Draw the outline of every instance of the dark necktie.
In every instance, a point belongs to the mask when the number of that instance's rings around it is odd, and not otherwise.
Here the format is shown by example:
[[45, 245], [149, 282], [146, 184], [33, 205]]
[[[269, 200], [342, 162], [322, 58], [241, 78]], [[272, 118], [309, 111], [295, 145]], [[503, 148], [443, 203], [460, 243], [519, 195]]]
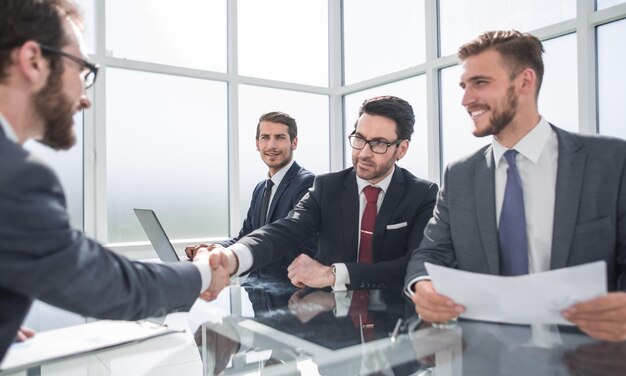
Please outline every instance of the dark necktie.
[[[366, 205], [361, 219], [360, 240], [358, 258], [358, 263], [372, 263], [373, 259], [372, 254], [372, 242], [377, 213], [377, 204], [378, 196], [381, 190], [380, 188], [369, 185], [363, 189], [366, 199]], [[349, 313], [356, 328], [360, 328], [360, 332], [363, 333], [363, 340], [366, 341], [373, 339], [373, 326], [370, 321], [368, 313], [369, 297], [369, 290], [353, 290], [352, 300]]]
[[360, 241], [358, 257], [358, 262], [363, 263], [372, 263], [372, 241], [377, 212], [377, 201], [379, 193], [382, 189], [372, 186], [366, 186], [363, 190], [367, 202], [362, 216], [360, 234]]
[[274, 184], [271, 179], [267, 179], [266, 182], [264, 191], [261, 203], [261, 206], [259, 216], [259, 228], [266, 224], [269, 204], [270, 199], [272, 191], [272, 188]]
[[501, 210], [498, 235], [500, 250], [500, 275], [509, 276], [528, 274], [528, 243], [526, 231], [526, 227], [523, 192], [520, 175], [516, 166], [515, 158], [518, 152], [514, 150], [509, 150], [503, 154], [508, 164], [506, 185], [503, 202]]

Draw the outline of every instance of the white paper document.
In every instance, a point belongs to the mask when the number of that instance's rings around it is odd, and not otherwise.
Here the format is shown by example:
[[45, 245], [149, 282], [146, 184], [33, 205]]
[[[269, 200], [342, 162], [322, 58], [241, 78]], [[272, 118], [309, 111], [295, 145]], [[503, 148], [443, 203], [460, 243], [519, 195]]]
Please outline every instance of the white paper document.
[[465, 308], [465, 312], [459, 317], [487, 321], [520, 324], [556, 324], [573, 325], [562, 317], [561, 312], [573, 304], [606, 295], [606, 266], [604, 260], [592, 263], [545, 272], [511, 277], [498, 276], [468, 272], [426, 263], [425, 266], [437, 292], [448, 297]]
[[153, 337], [171, 333], [175, 331], [165, 326], [155, 325], [148, 322], [118, 321], [103, 320], [84, 324], [37, 333], [34, 337], [22, 343], [15, 343], [9, 349], [0, 367], [0, 371], [16, 370], [55, 359], [59, 359], [86, 353], [119, 345], [138, 341]]

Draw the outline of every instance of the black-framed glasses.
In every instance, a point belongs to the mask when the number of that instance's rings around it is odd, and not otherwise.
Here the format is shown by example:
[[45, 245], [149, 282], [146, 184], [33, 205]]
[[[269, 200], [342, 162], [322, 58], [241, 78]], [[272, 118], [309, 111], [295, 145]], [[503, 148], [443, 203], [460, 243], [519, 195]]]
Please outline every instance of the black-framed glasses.
[[385, 141], [379, 140], [367, 140], [359, 136], [353, 134], [348, 136], [349, 142], [352, 148], [359, 150], [362, 150], [369, 143], [370, 149], [373, 153], [381, 154], [385, 154], [390, 146], [394, 145], [398, 145], [405, 139], [399, 139], [395, 141], [390, 143]]
[[72, 55], [55, 48], [41, 44], [39, 44], [40, 49], [45, 53], [49, 53], [59, 55], [68, 59], [69, 59], [83, 67], [81, 71], [81, 77], [84, 83], [86, 89], [91, 87], [95, 82], [99, 68], [98, 64], [93, 64], [81, 58]]

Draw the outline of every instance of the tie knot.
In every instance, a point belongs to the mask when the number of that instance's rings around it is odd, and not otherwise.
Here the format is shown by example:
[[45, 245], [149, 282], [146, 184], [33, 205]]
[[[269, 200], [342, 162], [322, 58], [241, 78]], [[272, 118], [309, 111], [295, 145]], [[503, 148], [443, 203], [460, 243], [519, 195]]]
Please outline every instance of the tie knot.
[[266, 182], [266, 189], [271, 189], [273, 187], [274, 183], [272, 180], [273, 179], [267, 179]]
[[369, 185], [370, 186], [366, 186], [363, 190], [364, 194], [365, 194], [366, 200], [369, 203], [377, 203], [377, 199], [380, 191], [381, 191], [381, 189], [377, 187]]
[[508, 149], [504, 154], [505, 159], [506, 159], [509, 166], [511, 166], [515, 167], [516, 165], [516, 159], [515, 159], [518, 152], [517, 151], [513, 149]]

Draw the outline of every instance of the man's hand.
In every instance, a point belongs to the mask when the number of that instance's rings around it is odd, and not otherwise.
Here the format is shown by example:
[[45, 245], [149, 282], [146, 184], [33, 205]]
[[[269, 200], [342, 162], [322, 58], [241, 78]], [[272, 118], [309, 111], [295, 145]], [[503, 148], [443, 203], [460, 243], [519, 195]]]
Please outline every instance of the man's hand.
[[309, 321], [320, 313], [333, 310], [336, 304], [334, 294], [322, 290], [311, 292], [307, 294], [307, 291], [300, 289], [295, 292], [290, 298], [288, 304], [290, 311], [295, 314], [301, 322], [305, 323]]
[[424, 280], [416, 282], [415, 286], [415, 292], [411, 299], [415, 305], [415, 309], [422, 319], [429, 322], [438, 323], [445, 322], [454, 318], [464, 311], [464, 307], [454, 303], [451, 299], [437, 293], [432, 285], [431, 280]]
[[611, 341], [621, 341], [626, 340], [626, 293], [622, 292], [614, 292], [601, 297], [573, 305], [563, 312], [563, 316], [569, 321], [578, 326], [580, 330], [592, 337], [597, 339]]
[[190, 246], [185, 248], [185, 253], [190, 260], [194, 259], [199, 249], [204, 248], [205, 248], [210, 251], [216, 248], [222, 248], [222, 246], [218, 244], [212, 244], [208, 245], [203, 243], [194, 246]]
[[207, 301], [213, 301], [219, 294], [229, 283], [229, 274], [224, 265], [226, 264], [226, 255], [222, 252], [210, 253], [207, 248], [200, 247], [195, 250], [194, 257], [194, 262], [199, 261], [208, 262], [211, 269], [211, 281], [208, 288], [200, 294], [200, 298]]
[[26, 340], [35, 336], [35, 331], [25, 326], [21, 326], [17, 333], [16, 337], [16, 341], [18, 342], [22, 342]]
[[289, 266], [287, 270], [289, 278], [294, 285], [301, 288], [307, 286], [317, 288], [321, 288], [334, 285], [335, 281], [335, 276], [332, 272], [332, 267], [323, 265], [305, 254], [300, 254]]

